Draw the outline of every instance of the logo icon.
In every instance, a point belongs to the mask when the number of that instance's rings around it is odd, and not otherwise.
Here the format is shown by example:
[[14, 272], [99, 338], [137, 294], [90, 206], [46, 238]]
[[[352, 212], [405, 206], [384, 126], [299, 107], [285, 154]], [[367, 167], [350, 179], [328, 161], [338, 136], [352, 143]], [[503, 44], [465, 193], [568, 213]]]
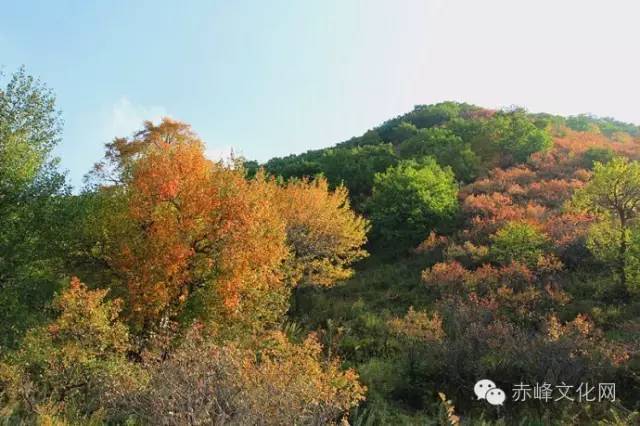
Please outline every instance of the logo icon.
[[506, 398], [505, 392], [503, 390], [498, 388], [495, 388], [488, 391], [485, 398], [490, 404], [495, 406], [502, 405]]
[[485, 399], [490, 405], [498, 406], [503, 404], [506, 398], [505, 392], [501, 389], [497, 388], [496, 384], [492, 380], [486, 379], [482, 379], [477, 382], [474, 387], [474, 392], [478, 400]]

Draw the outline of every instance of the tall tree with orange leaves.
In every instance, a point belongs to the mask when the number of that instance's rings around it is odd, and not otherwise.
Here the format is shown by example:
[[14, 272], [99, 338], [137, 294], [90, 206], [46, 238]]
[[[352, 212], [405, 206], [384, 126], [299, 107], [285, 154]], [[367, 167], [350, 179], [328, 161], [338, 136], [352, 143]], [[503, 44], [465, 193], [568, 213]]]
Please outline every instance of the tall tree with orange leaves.
[[366, 240], [368, 222], [351, 210], [346, 189], [342, 186], [331, 192], [325, 179], [292, 181], [281, 185], [260, 171], [248, 180], [240, 163], [230, 166], [208, 160], [204, 155], [204, 144], [186, 124], [165, 118], [158, 126], [149, 123], [131, 138], [120, 138], [107, 145], [105, 160], [97, 164], [90, 176], [98, 207], [89, 217], [90, 253], [108, 266], [110, 276], [101, 281], [116, 282], [114, 293], [128, 302], [126, 312], [133, 324], [141, 330], [149, 330], [162, 319], [190, 319], [207, 320], [225, 332], [240, 328], [256, 331], [281, 322], [288, 307], [292, 287], [301, 283], [328, 286], [351, 275], [350, 264], [366, 256], [362, 246]]
[[109, 237], [100, 247], [99, 253], [122, 283], [130, 320], [141, 329], [147, 329], [163, 318], [175, 318], [184, 314], [213, 319], [219, 324], [229, 319], [257, 328], [260, 323], [274, 321], [285, 309], [286, 296], [280, 276], [280, 266], [287, 253], [283, 222], [271, 204], [275, 188], [261, 179], [246, 181], [243, 172], [208, 160], [204, 155], [204, 145], [187, 124], [165, 119], [157, 127], [150, 123], [131, 139], [118, 139], [107, 146], [106, 161], [95, 168], [98, 172], [110, 171], [100, 190], [106, 196], [120, 199], [120, 208], [113, 210], [111, 217], [103, 216], [107, 222], [103, 234]]

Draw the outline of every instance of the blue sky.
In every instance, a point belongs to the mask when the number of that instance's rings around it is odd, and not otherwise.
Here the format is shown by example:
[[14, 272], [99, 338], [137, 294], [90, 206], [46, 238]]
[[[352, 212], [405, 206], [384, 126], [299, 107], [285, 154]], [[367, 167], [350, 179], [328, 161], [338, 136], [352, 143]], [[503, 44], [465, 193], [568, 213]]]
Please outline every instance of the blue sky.
[[64, 139], [57, 151], [72, 183], [78, 186], [84, 173], [102, 156], [103, 144], [115, 136], [127, 135], [140, 127], [142, 121], [167, 115], [190, 123], [206, 142], [209, 155], [216, 158], [232, 149], [248, 158], [264, 161], [271, 157], [327, 146], [361, 133], [391, 117], [410, 110], [413, 105], [455, 99], [494, 108], [517, 104], [532, 110], [566, 114], [588, 112], [639, 123], [640, 63], [638, 52], [640, 6], [637, 1], [541, 0], [433, 0], [342, 0], [112, 1], [22, 1], [4, 2], [0, 15], [0, 65], [7, 74], [23, 64], [56, 92], [65, 122]]

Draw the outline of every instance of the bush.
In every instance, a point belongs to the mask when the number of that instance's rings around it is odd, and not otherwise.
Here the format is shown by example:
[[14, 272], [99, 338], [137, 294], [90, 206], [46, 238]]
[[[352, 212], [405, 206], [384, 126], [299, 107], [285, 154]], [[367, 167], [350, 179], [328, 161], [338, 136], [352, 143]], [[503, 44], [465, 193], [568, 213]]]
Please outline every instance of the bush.
[[548, 243], [547, 237], [531, 225], [523, 222], [510, 222], [491, 237], [493, 244], [490, 249], [490, 254], [493, 260], [500, 264], [505, 265], [515, 262], [519, 262], [531, 267], [536, 265], [539, 258], [543, 255]]
[[423, 162], [409, 161], [401, 162], [398, 166], [389, 168], [386, 172], [377, 174], [375, 178], [373, 192], [368, 207], [373, 225], [373, 236], [389, 246], [407, 248], [413, 248], [427, 236], [429, 232], [450, 220], [457, 209], [457, 186], [450, 168], [443, 169], [431, 158], [427, 157]]
[[217, 345], [203, 338], [195, 329], [180, 347], [165, 359], [160, 359], [152, 369], [153, 373], [150, 385], [141, 391], [123, 395], [121, 416], [152, 424], [331, 424], [341, 419], [348, 411], [364, 399], [365, 388], [360, 385], [357, 374], [353, 370], [341, 371], [338, 360], [322, 361], [322, 347], [312, 334], [301, 344], [293, 344], [281, 333], [273, 333], [262, 339], [257, 351], [235, 344]]
[[70, 288], [57, 298], [54, 304], [60, 315], [48, 325], [32, 329], [26, 336], [20, 349], [10, 354], [0, 365], [0, 388], [4, 397], [5, 415], [17, 414], [23, 419], [59, 413], [64, 413], [66, 417], [90, 418], [102, 411], [106, 396], [116, 388], [123, 389], [129, 386], [135, 386], [139, 371], [127, 361], [126, 355], [129, 348], [127, 327], [116, 319], [120, 311], [120, 300], [106, 301], [107, 290], [89, 290], [76, 279], [72, 279]]

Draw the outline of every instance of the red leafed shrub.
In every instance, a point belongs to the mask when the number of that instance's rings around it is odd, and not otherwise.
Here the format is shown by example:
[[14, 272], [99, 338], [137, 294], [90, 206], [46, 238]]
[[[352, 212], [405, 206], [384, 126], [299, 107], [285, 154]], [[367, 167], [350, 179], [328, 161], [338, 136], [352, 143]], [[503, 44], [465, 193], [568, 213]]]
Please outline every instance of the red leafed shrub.
[[479, 195], [469, 195], [464, 201], [462, 207], [463, 212], [468, 215], [473, 216], [475, 215], [483, 217], [489, 217], [496, 216], [499, 210], [514, 204], [510, 196], [495, 192], [488, 195], [483, 194]]
[[462, 266], [458, 261], [449, 262], [437, 263], [431, 268], [422, 272], [422, 281], [428, 286], [442, 289], [446, 291], [455, 291], [460, 289], [468, 277], [469, 271]]
[[535, 199], [546, 206], [553, 207], [560, 207], [562, 203], [571, 197], [574, 191], [582, 187], [584, 182], [577, 180], [551, 179], [531, 183], [528, 188], [527, 197], [531, 199]]

